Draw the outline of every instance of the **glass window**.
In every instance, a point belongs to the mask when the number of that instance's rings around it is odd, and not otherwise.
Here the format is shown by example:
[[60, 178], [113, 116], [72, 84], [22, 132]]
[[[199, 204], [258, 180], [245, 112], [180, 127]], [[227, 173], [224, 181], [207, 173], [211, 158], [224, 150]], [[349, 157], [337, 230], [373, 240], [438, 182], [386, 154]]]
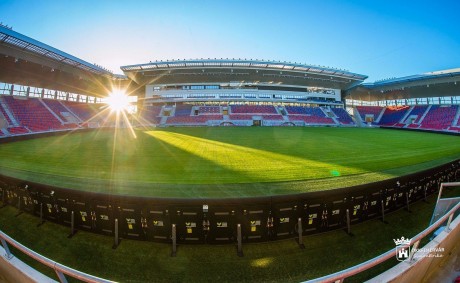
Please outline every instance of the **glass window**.
[[55, 91], [53, 90], [45, 89], [44, 94], [44, 98], [50, 99], [54, 99], [55, 95]]
[[26, 96], [27, 92], [27, 87], [20, 85], [14, 85], [13, 94], [15, 96]]

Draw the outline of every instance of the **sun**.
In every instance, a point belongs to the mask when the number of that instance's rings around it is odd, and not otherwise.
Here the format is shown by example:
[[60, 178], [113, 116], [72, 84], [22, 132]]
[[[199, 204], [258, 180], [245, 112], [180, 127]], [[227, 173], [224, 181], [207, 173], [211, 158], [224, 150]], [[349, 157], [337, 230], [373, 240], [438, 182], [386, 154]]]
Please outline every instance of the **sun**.
[[121, 90], [113, 90], [106, 99], [106, 102], [111, 110], [117, 112], [123, 111], [127, 110], [128, 107], [130, 103], [129, 104], [129, 99], [125, 92]]

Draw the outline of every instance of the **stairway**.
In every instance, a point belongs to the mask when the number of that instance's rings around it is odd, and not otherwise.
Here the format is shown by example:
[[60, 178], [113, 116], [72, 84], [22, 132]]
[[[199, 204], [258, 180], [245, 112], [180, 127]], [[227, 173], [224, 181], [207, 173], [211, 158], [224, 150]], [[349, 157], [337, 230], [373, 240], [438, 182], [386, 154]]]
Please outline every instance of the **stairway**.
[[337, 118], [336, 114], [331, 110], [329, 106], [324, 106], [326, 107], [319, 107], [326, 116], [327, 117], [332, 119], [336, 125], [340, 125], [340, 123]]
[[3, 108], [5, 112], [8, 116], [8, 117], [13, 124], [12, 126], [16, 127], [20, 126], [19, 122], [17, 121], [12, 113], [9, 108], [7, 104], [0, 95], [0, 107], [4, 107]]
[[364, 123], [357, 108], [355, 107], [353, 107], [353, 117], [355, 120], [355, 124], [356, 122], [357, 126], [362, 127], [364, 126]]
[[457, 112], [454, 119], [453, 120], [451, 127], [452, 126], [460, 126], [457, 122], [459, 121], [460, 115], [460, 106], [457, 106]]
[[79, 123], [83, 123], [84, 121], [70, 109], [63, 103], [60, 101], [58, 102], [71, 114], [77, 119]]
[[374, 122], [377, 124], [379, 123], [386, 109], [386, 107], [383, 107], [382, 110], [377, 118], [376, 118]]
[[407, 111], [403, 118], [399, 121], [398, 122], [398, 123], [405, 124], [406, 120], [408, 117], [410, 113], [411, 113], [415, 106], [411, 106]]
[[64, 124], [65, 122], [50, 108], [42, 99], [38, 99], [41, 104], [58, 120], [61, 124]]
[[427, 109], [418, 121], [417, 124], [421, 125], [423, 120], [426, 116], [430, 110], [432, 106], [433, 105], [429, 105]]
[[165, 125], [167, 121], [168, 116], [165, 116], [161, 118], [160, 125]]

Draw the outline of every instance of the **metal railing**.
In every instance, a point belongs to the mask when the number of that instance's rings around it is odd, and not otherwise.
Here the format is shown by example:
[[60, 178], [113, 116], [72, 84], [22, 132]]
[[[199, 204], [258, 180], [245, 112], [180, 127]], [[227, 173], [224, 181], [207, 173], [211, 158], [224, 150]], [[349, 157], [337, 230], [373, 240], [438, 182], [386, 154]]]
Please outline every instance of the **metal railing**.
[[[344, 270], [331, 274], [318, 278], [306, 281], [303, 283], [317, 283], [336, 282], [334, 283], [343, 282], [347, 278], [367, 270], [377, 265], [386, 261], [391, 258], [394, 258], [398, 247], [396, 247], [380, 255], [369, 260]], [[447, 223], [444, 229], [444, 231], [450, 232], [450, 225], [452, 221], [454, 215], [460, 208], [460, 203], [458, 203], [442, 217], [435, 222], [430, 226], [415, 236], [411, 240], [411, 252], [409, 255], [409, 261], [413, 261], [414, 254], [412, 251], [417, 249], [422, 239], [433, 232], [447, 220]], [[453, 186], [460, 186], [460, 181], [455, 183], [442, 183], [440, 187]]]
[[82, 272], [71, 268], [49, 259], [30, 249], [21, 244], [13, 239], [7, 235], [2, 231], [0, 231], [0, 240], [4, 249], [6, 253], [4, 256], [8, 261], [14, 257], [9, 248], [8, 244], [14, 247], [29, 257], [54, 270], [61, 283], [67, 283], [66, 275], [84, 282], [104, 283], [115, 282], [108, 280], [104, 279], [91, 275]]

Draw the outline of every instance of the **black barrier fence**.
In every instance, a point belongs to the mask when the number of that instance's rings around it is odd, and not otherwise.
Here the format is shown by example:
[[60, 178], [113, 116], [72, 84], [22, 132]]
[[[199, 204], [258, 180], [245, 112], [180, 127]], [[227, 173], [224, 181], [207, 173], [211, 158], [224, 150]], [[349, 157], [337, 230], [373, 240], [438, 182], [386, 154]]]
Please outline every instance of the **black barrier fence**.
[[242, 242], [257, 242], [298, 237], [299, 233], [306, 235], [337, 229], [348, 229], [348, 221], [352, 224], [375, 218], [385, 218], [385, 214], [400, 208], [410, 209], [409, 203], [424, 199], [437, 191], [441, 182], [457, 181], [460, 177], [460, 160], [417, 173], [374, 183], [339, 189], [291, 195], [254, 198], [204, 199], [176, 199], [132, 197], [91, 193], [47, 186], [7, 177], [0, 177], [0, 196], [2, 203], [17, 207], [19, 211], [33, 214], [47, 221], [51, 221], [71, 227], [77, 230], [84, 230], [106, 235], [114, 236], [117, 228], [119, 237], [168, 243], [172, 243], [172, 227], [174, 224], [177, 243], [207, 243], [212, 244], [237, 243], [237, 226], [241, 224]]

